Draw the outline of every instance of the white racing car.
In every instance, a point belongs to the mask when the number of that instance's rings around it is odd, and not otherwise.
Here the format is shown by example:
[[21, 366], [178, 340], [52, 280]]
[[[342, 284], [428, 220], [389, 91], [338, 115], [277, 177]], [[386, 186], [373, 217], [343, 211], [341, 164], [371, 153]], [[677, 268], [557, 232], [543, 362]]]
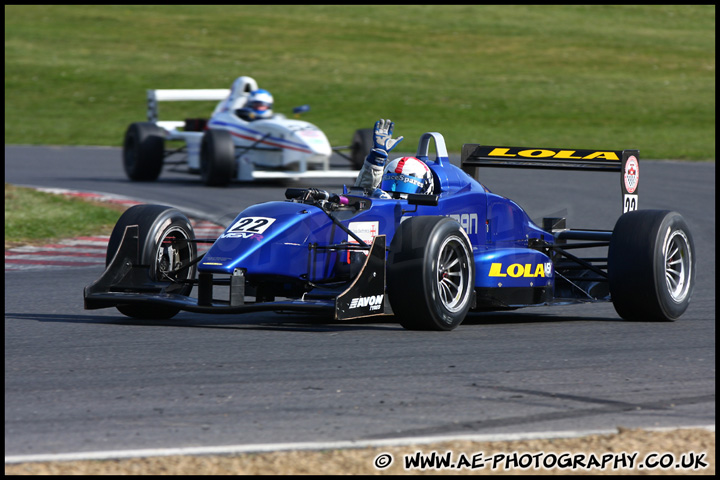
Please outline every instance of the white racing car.
[[[350, 146], [332, 147], [324, 133], [317, 126], [305, 121], [287, 118], [284, 114], [274, 113], [265, 118], [251, 120], [237, 113], [247, 104], [252, 92], [259, 91], [257, 83], [252, 77], [243, 76], [236, 79], [231, 89], [181, 89], [147, 90], [148, 121], [130, 124], [125, 134], [123, 149], [123, 163], [126, 174], [132, 181], [156, 181], [165, 165], [187, 165], [187, 172], [201, 174], [203, 183], [210, 186], [224, 186], [234, 180], [245, 181], [275, 178], [355, 178], [359, 170], [330, 170], [330, 157], [335, 152], [350, 161], [353, 167], [359, 169], [373, 145], [372, 141], [373, 129], [360, 129], [355, 132]], [[158, 101], [197, 101], [221, 100], [210, 119], [197, 118], [178, 121], [158, 120]], [[178, 141], [185, 144], [177, 148], [166, 148], [167, 141]], [[305, 105], [293, 110], [298, 115], [308, 110], [309, 106]]]

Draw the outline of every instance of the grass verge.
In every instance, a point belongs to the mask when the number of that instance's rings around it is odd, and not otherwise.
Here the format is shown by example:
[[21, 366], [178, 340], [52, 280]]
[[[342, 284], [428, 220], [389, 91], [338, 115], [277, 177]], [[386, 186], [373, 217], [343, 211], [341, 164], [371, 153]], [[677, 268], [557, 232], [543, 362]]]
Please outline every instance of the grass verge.
[[11, 185], [5, 183], [5, 249], [23, 245], [45, 243], [76, 236], [110, 234], [113, 227], [126, 207], [117, 205], [106, 204], [41, 192], [28, 188]]

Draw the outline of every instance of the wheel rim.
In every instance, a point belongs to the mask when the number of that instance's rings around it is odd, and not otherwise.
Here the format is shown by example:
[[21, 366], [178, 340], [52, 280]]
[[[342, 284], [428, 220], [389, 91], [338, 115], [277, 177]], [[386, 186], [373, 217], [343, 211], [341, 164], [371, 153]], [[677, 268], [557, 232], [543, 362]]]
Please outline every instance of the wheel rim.
[[664, 246], [664, 273], [666, 286], [672, 300], [678, 303], [682, 302], [686, 297], [688, 293], [690, 285], [691, 267], [691, 253], [687, 236], [680, 230], [672, 231], [668, 230], [668, 234]]
[[439, 298], [445, 308], [451, 312], [456, 312], [461, 310], [464, 306], [469, 293], [470, 275], [470, 270], [468, 262], [469, 255], [465, 245], [458, 237], [450, 237], [445, 240], [440, 248], [440, 252], [437, 263], [437, 289], [439, 294]]
[[193, 267], [184, 269], [173, 273], [173, 271], [178, 269], [182, 264], [185, 264], [193, 257], [192, 242], [182, 240], [188, 240], [188, 236], [184, 230], [177, 227], [173, 227], [164, 233], [162, 240], [158, 245], [156, 253], [153, 271], [155, 275], [155, 280], [160, 281], [166, 281], [174, 283], [190, 278]]

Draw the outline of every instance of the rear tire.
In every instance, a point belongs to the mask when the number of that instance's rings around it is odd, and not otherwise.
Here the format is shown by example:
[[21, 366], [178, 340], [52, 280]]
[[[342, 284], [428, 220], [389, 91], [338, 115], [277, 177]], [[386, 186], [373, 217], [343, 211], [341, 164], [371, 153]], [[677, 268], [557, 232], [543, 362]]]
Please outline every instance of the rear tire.
[[682, 216], [676, 212], [656, 210], [640, 210], [626, 213], [619, 218], [613, 230], [608, 253], [608, 273], [611, 298], [616, 311], [622, 318], [631, 321], [673, 321], [680, 317], [688, 307], [694, 287], [695, 267], [695, 254], [693, 238]]
[[475, 266], [472, 247], [468, 238], [461, 226], [449, 217], [412, 217], [404, 221], [397, 230], [391, 243], [388, 259], [387, 290], [394, 314], [404, 328], [414, 330], [453, 330], [464, 320], [473, 302]]
[[130, 125], [126, 131], [123, 146], [123, 164], [126, 174], [131, 181], [155, 181], [159, 176], [163, 167], [164, 155], [164, 130], [151, 122], [138, 122]]
[[233, 176], [235, 167], [235, 148], [231, 134], [226, 130], [210, 129], [205, 131], [201, 143], [200, 159], [202, 180], [205, 185], [210, 186], [225, 186], [229, 183]]
[[[195, 240], [194, 232], [191, 224], [187, 217], [177, 209], [160, 205], [136, 205], [125, 211], [116, 224], [109, 239], [106, 256], [106, 266], [110, 263], [119, 248], [126, 227], [130, 225], [138, 225], [139, 229], [140, 263], [149, 266], [149, 277], [156, 282], [166, 283], [165, 292], [189, 296], [193, 286], [175, 282], [194, 278], [196, 266], [194, 265], [169, 276], [165, 272], [175, 269], [179, 265], [197, 257], [196, 243], [183, 240]], [[177, 314], [181, 309], [165, 306], [119, 305], [117, 309], [126, 316], [142, 319], [168, 319]]]
[[351, 144], [351, 151], [350, 156], [352, 165], [359, 170], [362, 167], [365, 159], [372, 149], [373, 147], [373, 141], [374, 129], [370, 128], [371, 129], [359, 129], [355, 131]]

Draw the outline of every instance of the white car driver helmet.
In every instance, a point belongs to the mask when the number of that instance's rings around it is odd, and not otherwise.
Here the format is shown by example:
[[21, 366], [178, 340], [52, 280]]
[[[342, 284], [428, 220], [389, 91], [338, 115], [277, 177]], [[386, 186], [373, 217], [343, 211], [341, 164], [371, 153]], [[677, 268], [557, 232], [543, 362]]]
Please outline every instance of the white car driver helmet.
[[272, 110], [274, 101], [272, 95], [267, 90], [259, 89], [258, 90], [252, 91], [247, 103], [247, 107], [251, 109], [256, 118], [270, 118], [273, 114]]
[[414, 157], [401, 157], [392, 161], [385, 166], [381, 182], [380, 189], [394, 196], [404, 196], [407, 194], [433, 194], [433, 180], [432, 173], [429, 168], [425, 163]]

